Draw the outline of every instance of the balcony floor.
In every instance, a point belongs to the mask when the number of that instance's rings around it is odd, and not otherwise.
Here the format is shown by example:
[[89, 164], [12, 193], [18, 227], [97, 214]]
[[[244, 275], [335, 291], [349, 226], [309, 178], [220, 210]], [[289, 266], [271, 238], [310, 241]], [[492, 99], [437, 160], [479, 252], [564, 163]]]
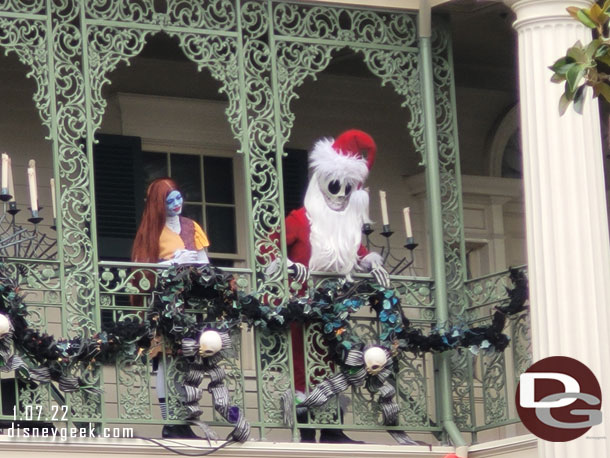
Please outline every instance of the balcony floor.
[[[454, 448], [449, 446], [412, 446], [365, 444], [306, 444], [286, 442], [266, 442], [250, 441], [243, 444], [233, 444], [213, 452], [213, 456], [234, 457], [297, 457], [308, 458], [369, 457], [443, 458], [446, 454], [455, 452]], [[87, 457], [106, 458], [120, 456], [139, 457], [162, 456], [177, 456], [176, 454], [150, 442], [140, 439], [73, 439], [66, 441], [38, 438], [29, 440], [12, 438], [5, 434], [0, 436], [0, 455], [15, 458], [39, 456], [43, 453], [45, 458]], [[479, 444], [470, 447], [469, 457], [478, 458], [492, 457], [499, 458], [534, 458], [538, 456], [535, 436], [527, 435], [513, 438]], [[204, 453], [209, 450], [205, 441], [181, 440], [158, 440], [158, 442], [186, 454]], [[223, 445], [223, 441], [211, 442], [216, 446]]]

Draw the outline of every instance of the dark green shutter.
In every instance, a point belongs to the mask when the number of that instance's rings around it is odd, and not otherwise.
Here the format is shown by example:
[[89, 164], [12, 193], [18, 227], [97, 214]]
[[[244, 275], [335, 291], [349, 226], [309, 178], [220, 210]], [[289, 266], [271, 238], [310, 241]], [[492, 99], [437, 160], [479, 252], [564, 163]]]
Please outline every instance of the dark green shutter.
[[96, 136], [98, 142], [93, 149], [97, 228], [99, 257], [103, 260], [129, 260], [133, 241], [136, 233], [144, 201], [144, 188], [141, 159], [141, 141], [139, 137], [100, 134]]
[[286, 215], [292, 210], [297, 209], [303, 206], [303, 201], [308, 183], [307, 151], [295, 149], [286, 149], [287, 156], [283, 158], [282, 168], [283, 172], [283, 181], [284, 203]]

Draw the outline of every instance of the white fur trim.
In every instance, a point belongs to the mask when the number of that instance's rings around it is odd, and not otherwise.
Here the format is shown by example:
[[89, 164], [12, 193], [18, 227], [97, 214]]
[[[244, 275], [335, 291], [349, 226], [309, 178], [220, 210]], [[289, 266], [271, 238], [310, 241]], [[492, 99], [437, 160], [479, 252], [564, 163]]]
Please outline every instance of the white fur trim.
[[363, 183], [366, 179], [368, 175], [368, 169], [366, 161], [362, 156], [350, 156], [339, 154], [332, 146], [335, 140], [329, 139], [320, 139], [314, 146], [309, 156], [309, 164], [313, 171], [323, 175], [330, 175], [335, 176], [340, 179], [351, 179], [358, 183]]

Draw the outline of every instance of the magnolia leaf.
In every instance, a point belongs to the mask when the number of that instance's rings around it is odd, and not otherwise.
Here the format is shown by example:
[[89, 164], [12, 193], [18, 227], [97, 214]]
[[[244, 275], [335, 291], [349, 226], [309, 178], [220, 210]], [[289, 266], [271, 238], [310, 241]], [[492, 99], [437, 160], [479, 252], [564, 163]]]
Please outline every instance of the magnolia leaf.
[[608, 52], [610, 48], [607, 43], [604, 43], [602, 42], [599, 47], [598, 47], [594, 56], [594, 58], [598, 58], [608, 54]]
[[584, 48], [580, 41], [577, 41], [572, 47], [567, 50], [566, 57], [572, 58], [575, 62], [580, 63], [584, 63], [586, 60], [586, 56]]
[[583, 108], [585, 100], [584, 93], [585, 95], [585, 90], [586, 86], [582, 84], [577, 90], [575, 94], [574, 101], [574, 109], [577, 113], [582, 114], [583, 112]]
[[595, 22], [599, 25], [603, 25], [604, 21], [605, 23], [604, 16], [605, 16], [603, 12], [601, 7], [595, 3], [594, 3], [590, 9], [588, 13], [589, 17]]
[[561, 75], [565, 75], [569, 69], [576, 65], [574, 59], [566, 56], [559, 59], [551, 66], [549, 68], [555, 72]]
[[610, 53], [606, 52], [607, 53], [595, 57], [596, 60], [608, 66], [610, 66]]
[[566, 80], [565, 76], [560, 75], [556, 73], [554, 74], [553, 74], [551, 78], [551, 82], [556, 83], [560, 83]]
[[[586, 46], [585, 53], [587, 60], [591, 61], [594, 55], [596, 55], [598, 48], [601, 46], [602, 42], [600, 39], [595, 39]], [[593, 62], [588, 62], [590, 66]]]
[[594, 87], [594, 89], [597, 94], [598, 95], [602, 95], [606, 101], [610, 102], [610, 85], [604, 82], [601, 82]]
[[579, 64], [572, 67], [567, 73], [566, 78], [571, 93], [575, 92], [577, 87], [585, 72], [585, 65]]
[[574, 18], [576, 19], [577, 18], [577, 14], [580, 9], [577, 7], [572, 6], [567, 8], [566, 7], [567, 12]]
[[565, 93], [561, 95], [559, 102], [559, 112], [560, 116], [564, 114], [566, 111], [571, 101], [566, 95]]
[[593, 29], [597, 28], [597, 25], [591, 17], [590, 17], [588, 12], [584, 9], [580, 9], [577, 13], [576, 18], [583, 24], [588, 27]]

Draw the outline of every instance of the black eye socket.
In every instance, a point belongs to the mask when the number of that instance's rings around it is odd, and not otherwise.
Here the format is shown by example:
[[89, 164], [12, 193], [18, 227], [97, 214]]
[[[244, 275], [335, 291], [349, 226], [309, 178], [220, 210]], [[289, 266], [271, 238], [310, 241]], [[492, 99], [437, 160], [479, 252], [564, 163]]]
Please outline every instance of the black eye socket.
[[345, 189], [345, 193], [346, 195], [350, 194], [351, 190], [352, 190], [352, 186], [349, 184], [347, 184]]
[[328, 185], [328, 190], [333, 194], [337, 194], [339, 191], [341, 187], [339, 181], [337, 180], [332, 180]]

